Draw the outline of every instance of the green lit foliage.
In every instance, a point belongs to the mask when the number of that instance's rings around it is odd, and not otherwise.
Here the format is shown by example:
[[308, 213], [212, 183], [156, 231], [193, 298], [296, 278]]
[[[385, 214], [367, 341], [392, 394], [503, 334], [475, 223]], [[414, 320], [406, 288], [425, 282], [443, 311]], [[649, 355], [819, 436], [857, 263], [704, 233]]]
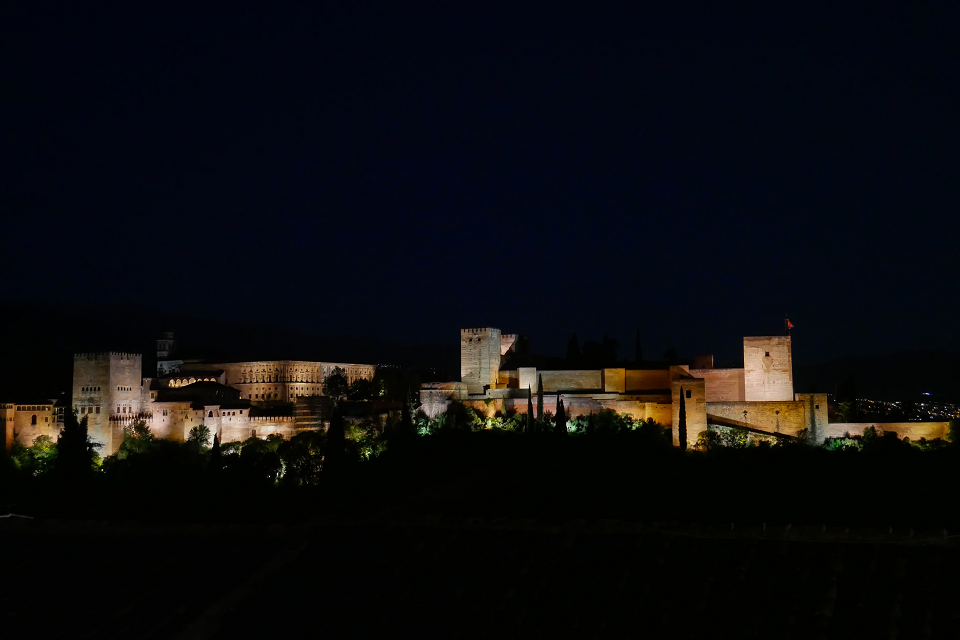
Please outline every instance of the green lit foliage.
[[951, 419], [948, 424], [948, 430], [944, 438], [952, 444], [960, 444], [960, 419]]
[[348, 424], [345, 429], [347, 457], [366, 461], [376, 457], [386, 450], [387, 444], [378, 428], [371, 422], [365, 420], [362, 424]]
[[835, 438], [826, 438], [823, 444], [823, 448], [832, 451], [860, 451], [862, 448], [862, 438], [858, 437], [851, 437], [845, 433], [843, 437]]
[[704, 451], [704, 452], [717, 450], [723, 446], [720, 434], [716, 430], [708, 429], [698, 433], [697, 439], [695, 447], [698, 451]]
[[[922, 451], [935, 451], [951, 446], [945, 439], [937, 438], [929, 441], [924, 438], [918, 440], [909, 442], [911, 446]], [[908, 441], [908, 439], [904, 437], [904, 441]]]
[[723, 428], [720, 430], [721, 440], [724, 447], [739, 449], [747, 448], [755, 444], [750, 438], [750, 434], [746, 429], [738, 427], [733, 428]]
[[350, 387], [345, 370], [340, 367], [335, 367], [333, 371], [324, 379], [322, 387], [323, 394], [331, 398], [335, 403], [347, 397]]
[[153, 444], [155, 439], [153, 434], [145, 420], [136, 420], [123, 428], [124, 437], [116, 455], [118, 459], [122, 460], [133, 454], [138, 454], [147, 452]]
[[462, 430], [477, 431], [489, 428], [498, 428], [491, 421], [475, 410], [460, 403], [452, 403], [446, 411], [431, 420], [420, 411], [414, 421], [415, 428], [418, 435], [430, 435], [449, 430]]
[[[723, 426], [709, 425], [707, 430], [698, 433], [695, 449], [702, 451], [712, 451], [722, 448], [743, 449], [755, 446], [759, 443], [754, 440], [746, 429], [736, 427], [732, 428]], [[769, 441], [763, 441], [769, 445]]]
[[57, 447], [51, 438], [45, 434], [36, 437], [32, 446], [26, 447], [19, 440], [19, 434], [14, 431], [14, 440], [9, 454], [15, 468], [26, 475], [37, 476], [48, 472], [54, 468], [56, 461]]
[[201, 424], [190, 429], [188, 434], [187, 443], [192, 444], [198, 451], [203, 452], [208, 448], [210, 442], [211, 430], [205, 425]]
[[33, 475], [40, 475], [49, 471], [54, 467], [56, 461], [57, 449], [56, 443], [48, 435], [40, 435], [35, 438], [33, 446], [29, 449], [33, 463]]

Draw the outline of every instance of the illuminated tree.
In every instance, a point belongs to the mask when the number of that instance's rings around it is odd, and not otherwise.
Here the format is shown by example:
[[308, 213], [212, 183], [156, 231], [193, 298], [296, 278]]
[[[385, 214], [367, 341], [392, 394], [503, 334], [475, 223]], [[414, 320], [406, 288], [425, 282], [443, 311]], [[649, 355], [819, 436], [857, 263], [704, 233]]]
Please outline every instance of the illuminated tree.
[[678, 422], [678, 434], [679, 446], [682, 451], [687, 449], [687, 427], [686, 420], [685, 397], [685, 393], [682, 385], [680, 388], [679, 415]]
[[[142, 453], [148, 450], [154, 441], [154, 436], [151, 431], [145, 420], [140, 419], [134, 421], [123, 428], [124, 437], [117, 454], [118, 458], [123, 459], [133, 453]], [[207, 430], [207, 436], [209, 436], [209, 430]]]
[[210, 429], [205, 425], [201, 424], [190, 429], [187, 440], [188, 443], [192, 443], [197, 447], [199, 451], [205, 451], [209, 445], [210, 437]]

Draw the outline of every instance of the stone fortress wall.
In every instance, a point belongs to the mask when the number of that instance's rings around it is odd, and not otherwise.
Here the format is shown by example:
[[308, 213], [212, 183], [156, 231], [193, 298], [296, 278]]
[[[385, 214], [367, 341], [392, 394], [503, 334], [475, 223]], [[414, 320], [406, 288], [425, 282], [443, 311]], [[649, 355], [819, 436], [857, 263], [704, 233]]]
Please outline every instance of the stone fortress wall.
[[34, 404], [6, 403], [0, 403], [0, 422], [4, 424], [5, 436], [5, 446], [7, 450], [12, 448], [15, 436], [18, 442], [25, 446], [31, 446], [36, 438], [42, 435], [46, 435], [56, 442], [62, 424], [58, 424], [53, 400]]
[[[527, 394], [536, 394], [541, 380], [544, 388], [544, 410], [554, 414], [558, 395], [563, 398], [567, 416], [572, 418], [609, 409], [641, 419], [650, 417], [673, 430], [674, 444], [678, 444], [679, 401], [682, 393], [687, 427], [687, 445], [695, 445], [698, 434], [710, 425], [745, 428], [759, 434], [796, 436], [805, 434], [818, 443], [827, 437], [840, 437], [845, 432], [858, 435], [871, 424], [837, 425], [828, 423], [827, 394], [794, 394], [791, 336], [755, 336], [743, 338], [744, 368], [713, 369], [713, 356], [698, 356], [692, 369], [685, 365], [659, 369], [539, 370], [531, 366], [509, 370], [509, 359], [493, 381], [492, 371], [497, 359], [487, 345], [503, 334], [495, 328], [461, 330], [461, 382], [423, 384], [420, 394], [422, 409], [430, 419], [445, 411], [455, 401], [491, 417], [497, 412], [527, 413]], [[916, 423], [877, 426], [911, 439], [943, 437], [947, 423]]]
[[[220, 433], [222, 442], [279, 434], [287, 439], [299, 431], [323, 428], [324, 404], [315, 402], [322, 394], [322, 381], [338, 367], [344, 370], [349, 384], [361, 378], [372, 380], [376, 372], [376, 365], [328, 362], [289, 361], [285, 360], [229, 363], [190, 363], [190, 372], [179, 375], [164, 368], [159, 379], [142, 377], [142, 355], [120, 352], [75, 354], [71, 408], [79, 418], [87, 418], [89, 438], [102, 446], [98, 450], [101, 456], [114, 455], [122, 442], [124, 427], [139, 419], [145, 420], [157, 438], [185, 442], [191, 429], [200, 425], [208, 426], [212, 434]], [[63, 424], [57, 424], [53, 401], [28, 405], [10, 403], [0, 405], [0, 416], [5, 427], [5, 446], [10, 449], [15, 431], [21, 443], [29, 446], [38, 435], [48, 435], [55, 441]], [[164, 400], [159, 396], [167, 389], [183, 389], [199, 382], [216, 383], [236, 389], [244, 403], [204, 404], [186, 397]], [[275, 403], [292, 404], [291, 416], [251, 416], [250, 404], [271, 406]], [[172, 334], [164, 334], [158, 342], [158, 361], [169, 367], [183, 362], [169, 359], [174, 345]], [[36, 413], [37, 424], [31, 423]]]

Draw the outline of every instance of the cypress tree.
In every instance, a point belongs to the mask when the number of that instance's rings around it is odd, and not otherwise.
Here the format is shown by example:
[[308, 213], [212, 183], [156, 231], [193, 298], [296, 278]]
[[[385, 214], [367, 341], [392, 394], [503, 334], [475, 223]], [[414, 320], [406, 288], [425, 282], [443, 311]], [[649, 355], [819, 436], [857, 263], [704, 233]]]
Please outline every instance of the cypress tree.
[[330, 420], [330, 426], [327, 431], [326, 448], [322, 470], [326, 474], [330, 474], [339, 470], [342, 465], [345, 454], [345, 434], [342, 417], [339, 407], [335, 407]]
[[556, 424], [554, 429], [555, 433], [562, 434], [567, 434], [565, 410], [562, 399], [558, 391], [557, 411], [556, 414]]
[[566, 359], [568, 363], [573, 363], [579, 361], [581, 357], [581, 353], [577, 336], [575, 332], [568, 342], [567, 348]]
[[678, 434], [679, 446], [682, 451], [687, 449], [687, 430], [685, 404], [685, 393], [683, 388], [681, 385], [680, 392], [678, 428]]
[[639, 326], [636, 330], [635, 349], [635, 358], [638, 363], [643, 361]]
[[216, 472], [222, 470], [222, 457], [219, 430], [215, 435], [210, 455], [210, 469]]
[[85, 414], [79, 421], [75, 413], [69, 412], [65, 416], [64, 426], [57, 439], [57, 447], [56, 468], [58, 472], [68, 475], [78, 476], [92, 473], [95, 448], [101, 445], [89, 441], [88, 434], [88, 418]]
[[526, 421], [526, 433], [533, 433], [533, 413], [532, 392], [531, 388], [528, 384], [528, 403]]
[[542, 374], [538, 376], [538, 383], [537, 406], [537, 413], [536, 418], [542, 422], [544, 418], [543, 387]]
[[400, 426], [399, 430], [401, 435], [405, 436], [414, 435], [414, 428], [411, 415], [409, 397], [406, 397], [403, 402], [402, 406]]

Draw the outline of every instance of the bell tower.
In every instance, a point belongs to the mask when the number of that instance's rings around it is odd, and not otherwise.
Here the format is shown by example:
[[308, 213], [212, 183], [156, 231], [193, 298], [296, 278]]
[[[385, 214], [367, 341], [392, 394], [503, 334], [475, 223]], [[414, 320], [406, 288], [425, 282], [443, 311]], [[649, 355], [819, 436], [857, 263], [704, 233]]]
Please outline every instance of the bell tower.
[[175, 341], [173, 332], [163, 332], [157, 342], [157, 372], [158, 376], [162, 376], [179, 371], [183, 361], [175, 358]]

